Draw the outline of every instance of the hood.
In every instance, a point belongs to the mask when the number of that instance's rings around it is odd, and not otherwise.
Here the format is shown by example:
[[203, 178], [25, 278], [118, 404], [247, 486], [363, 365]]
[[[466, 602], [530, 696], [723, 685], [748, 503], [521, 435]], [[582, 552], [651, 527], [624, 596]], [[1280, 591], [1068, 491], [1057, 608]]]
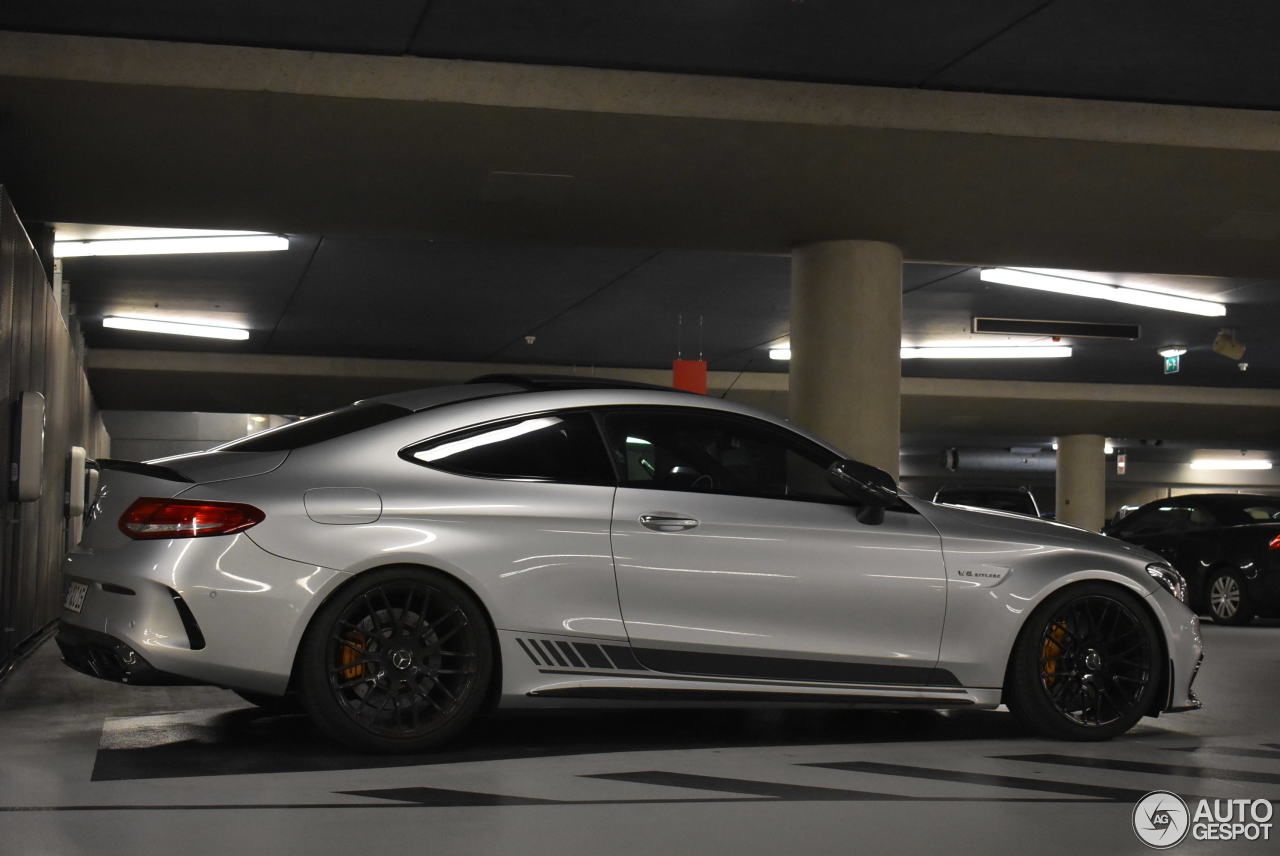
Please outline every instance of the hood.
[[1167, 560], [1145, 549], [1111, 537], [1062, 522], [1039, 519], [1020, 514], [966, 506], [938, 504], [912, 497], [907, 500], [944, 535], [964, 535], [995, 540], [1008, 539], [1020, 539], [1113, 553], [1167, 565]]

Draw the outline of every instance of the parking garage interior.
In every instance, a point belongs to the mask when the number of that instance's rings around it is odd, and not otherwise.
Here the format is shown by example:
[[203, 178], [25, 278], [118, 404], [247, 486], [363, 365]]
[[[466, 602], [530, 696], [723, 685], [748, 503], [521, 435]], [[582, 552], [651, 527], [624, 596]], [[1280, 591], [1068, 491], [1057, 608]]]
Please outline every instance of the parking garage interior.
[[[1098, 532], [1152, 502], [1202, 494], [1280, 497], [1280, 13], [1262, 4], [1138, 0], [1128, 3], [760, 0], [635, 4], [581, 0], [398, 0], [373, 7], [336, 2], [109, 3], [51, 0], [0, 7], [0, 331], [4, 523], [0, 543], [0, 853], [123, 853], [161, 846], [204, 852], [342, 852], [371, 843], [474, 853], [889, 851], [1145, 852], [1133, 804], [1156, 790], [1192, 799], [1280, 800], [1280, 612], [1263, 607], [1249, 624], [1215, 621], [1205, 600], [1199, 710], [1148, 718], [1109, 743], [1050, 742], [999, 710], [865, 710], [724, 706], [491, 712], [455, 742], [425, 754], [374, 757], [338, 744], [295, 711], [253, 705], [223, 686], [122, 686], [67, 669], [53, 640], [66, 602], [64, 560], [80, 543], [95, 460], [145, 462], [196, 452], [362, 400], [498, 374], [639, 383], [692, 390], [792, 420], [927, 501], [948, 490], [1023, 492], [1043, 518]], [[1186, 840], [1180, 850], [1270, 853], [1265, 840]], [[213, 240], [192, 252], [153, 249], [167, 240]]]

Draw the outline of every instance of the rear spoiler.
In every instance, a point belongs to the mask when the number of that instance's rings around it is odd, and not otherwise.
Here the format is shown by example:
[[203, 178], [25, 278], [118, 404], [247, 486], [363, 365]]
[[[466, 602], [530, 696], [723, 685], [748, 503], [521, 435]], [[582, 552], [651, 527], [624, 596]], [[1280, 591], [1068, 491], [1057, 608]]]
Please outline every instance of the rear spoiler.
[[112, 470], [178, 482], [193, 483], [193, 480], [168, 467], [137, 462], [103, 458], [95, 460], [100, 470]]

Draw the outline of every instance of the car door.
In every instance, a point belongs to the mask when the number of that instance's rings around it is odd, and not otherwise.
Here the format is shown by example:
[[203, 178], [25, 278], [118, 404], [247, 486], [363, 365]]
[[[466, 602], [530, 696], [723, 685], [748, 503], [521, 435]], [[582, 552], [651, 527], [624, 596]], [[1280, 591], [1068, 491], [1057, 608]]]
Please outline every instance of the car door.
[[649, 668], [668, 672], [767, 679], [923, 685], [933, 682], [947, 595], [939, 537], [931, 525], [904, 503], [887, 511], [883, 524], [859, 523], [855, 506], [826, 482], [826, 469], [838, 456], [798, 434], [757, 419], [692, 407], [603, 410], [602, 421], [610, 454], [620, 474], [610, 531], [624, 625], [638, 659]]
[[1164, 557], [1186, 576], [1198, 571], [1197, 562], [1204, 552], [1204, 532], [1216, 526], [1216, 521], [1209, 511], [1197, 503], [1174, 498], [1149, 504], [1120, 521], [1109, 532], [1121, 539], [1144, 547]]

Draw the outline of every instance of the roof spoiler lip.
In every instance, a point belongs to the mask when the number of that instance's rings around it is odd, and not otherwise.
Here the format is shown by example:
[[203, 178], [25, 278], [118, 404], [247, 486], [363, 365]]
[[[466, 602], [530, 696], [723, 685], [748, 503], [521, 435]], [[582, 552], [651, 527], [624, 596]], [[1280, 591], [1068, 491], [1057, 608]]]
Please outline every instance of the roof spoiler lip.
[[640, 382], [591, 376], [572, 375], [503, 373], [491, 373], [472, 378], [465, 384], [500, 383], [519, 387], [529, 392], [601, 389], [622, 389], [670, 392], [688, 392], [677, 388]]
[[138, 462], [106, 458], [94, 459], [100, 470], [111, 470], [151, 477], [182, 483], [195, 484], [194, 480], [169, 467]]

